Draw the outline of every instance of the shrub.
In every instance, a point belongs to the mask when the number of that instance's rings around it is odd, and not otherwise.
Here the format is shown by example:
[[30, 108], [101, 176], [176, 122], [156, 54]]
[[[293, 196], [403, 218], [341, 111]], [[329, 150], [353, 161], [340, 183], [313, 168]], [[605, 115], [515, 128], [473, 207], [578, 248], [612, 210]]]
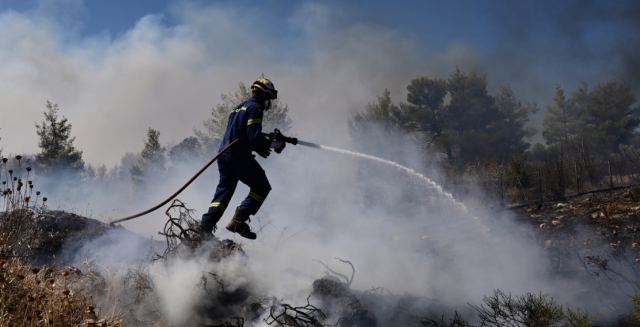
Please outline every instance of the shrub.
[[87, 283], [91, 283], [91, 275], [82, 275], [78, 269], [69, 267], [63, 268], [32, 268], [25, 265], [18, 259], [0, 260], [0, 313], [0, 326], [74, 326], [83, 324], [89, 326], [120, 326], [120, 321], [116, 316], [105, 319], [98, 319], [93, 301], [85, 292], [84, 287]]
[[477, 311], [482, 326], [528, 326], [535, 327], [550, 326], [558, 323], [563, 320], [564, 316], [562, 306], [558, 304], [551, 298], [541, 293], [537, 294], [528, 293], [522, 296], [514, 297], [499, 290], [495, 290], [493, 295], [484, 298], [484, 304], [474, 307]]
[[568, 326], [573, 327], [588, 327], [592, 325], [593, 319], [586, 312], [579, 309], [573, 310], [568, 308], [566, 313]]
[[23, 167], [23, 156], [16, 156], [13, 161], [3, 157], [0, 163], [0, 177], [2, 202], [0, 206], [0, 258], [25, 257], [29, 256], [33, 247], [36, 243], [39, 235], [37, 220], [38, 213], [47, 201], [47, 197], [42, 197], [39, 191], [34, 190], [35, 186], [31, 179], [32, 167]]

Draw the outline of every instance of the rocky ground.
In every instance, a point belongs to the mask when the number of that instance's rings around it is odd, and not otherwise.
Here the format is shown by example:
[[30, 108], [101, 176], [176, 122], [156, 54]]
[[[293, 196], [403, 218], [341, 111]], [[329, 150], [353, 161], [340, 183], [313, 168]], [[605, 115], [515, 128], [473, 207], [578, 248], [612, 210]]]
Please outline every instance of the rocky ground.
[[640, 187], [629, 187], [615, 190], [595, 192], [572, 197], [564, 201], [524, 206], [513, 209], [519, 213], [520, 218], [535, 224], [544, 238], [544, 248], [565, 247], [601, 247], [605, 245], [612, 255], [626, 255], [632, 257], [635, 262], [640, 262]]
[[592, 283], [602, 283], [601, 290], [610, 288], [613, 282], [637, 294], [640, 288], [640, 186], [594, 192], [571, 197], [563, 201], [518, 207], [513, 209], [522, 220], [531, 224], [537, 239], [546, 250], [556, 273], [585, 278], [584, 282]]

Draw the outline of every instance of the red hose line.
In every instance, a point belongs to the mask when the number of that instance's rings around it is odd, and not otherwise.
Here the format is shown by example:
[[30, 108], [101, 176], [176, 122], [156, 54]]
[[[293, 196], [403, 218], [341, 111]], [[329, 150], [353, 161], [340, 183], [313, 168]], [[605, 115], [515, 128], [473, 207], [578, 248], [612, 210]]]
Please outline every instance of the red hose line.
[[160, 208], [176, 197], [194, 181], [206, 170], [223, 154], [232, 147], [238, 143], [244, 138], [238, 138], [233, 141], [226, 146], [215, 156], [205, 165], [189, 180], [179, 189], [173, 194], [165, 200], [159, 204], [149, 209], [139, 213], [126, 217], [114, 220], [110, 222], [110, 225], [126, 221], [143, 216], [152, 212]]

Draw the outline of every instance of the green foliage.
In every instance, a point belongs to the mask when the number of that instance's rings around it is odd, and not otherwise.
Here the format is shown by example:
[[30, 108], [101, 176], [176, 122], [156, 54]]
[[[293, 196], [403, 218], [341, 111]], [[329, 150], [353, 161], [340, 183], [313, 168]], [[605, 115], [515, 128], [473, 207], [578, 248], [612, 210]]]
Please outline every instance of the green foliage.
[[[251, 97], [251, 89], [241, 82], [236, 92], [228, 94], [222, 94], [221, 97], [222, 102], [214, 106], [211, 110], [210, 118], [205, 120], [203, 124], [205, 128], [203, 131], [197, 130], [194, 131], [200, 142], [206, 151], [210, 152], [216, 149], [223, 137], [226, 129], [229, 114], [237, 105]], [[273, 129], [278, 128], [285, 133], [290, 129], [291, 121], [288, 115], [288, 106], [278, 100], [274, 100], [270, 109], [265, 112], [262, 127], [264, 132], [272, 131]]]
[[402, 129], [415, 135], [429, 145], [433, 143], [435, 148], [445, 154], [451, 163], [455, 163], [457, 168], [462, 169], [466, 165], [494, 161], [501, 163], [509, 162], [514, 155], [524, 152], [529, 147], [525, 139], [535, 134], [535, 130], [524, 127], [528, 121], [529, 114], [536, 110], [535, 105], [523, 105], [509, 87], [502, 87], [497, 96], [493, 97], [487, 92], [487, 82], [485, 77], [474, 73], [467, 74], [458, 69], [446, 80], [423, 77], [412, 80], [407, 87], [407, 102], [397, 106], [392, 104], [387, 89], [375, 103], [367, 106], [364, 111], [356, 114], [351, 123], [351, 130], [356, 132], [372, 125], [386, 129]]
[[144, 147], [140, 154], [140, 157], [138, 161], [130, 170], [132, 178], [136, 183], [142, 182], [144, 175], [145, 175], [151, 172], [159, 172], [163, 170], [165, 165], [165, 148], [161, 146], [159, 138], [160, 136], [160, 132], [152, 128], [148, 128], [147, 133], [147, 137], [145, 141]]
[[402, 120], [400, 117], [400, 109], [392, 103], [389, 91], [385, 89], [382, 95], [378, 97], [376, 102], [368, 104], [363, 112], [356, 113], [349, 123], [350, 133], [362, 150], [371, 153], [376, 153], [381, 150], [384, 150], [386, 155], [393, 151], [392, 145], [396, 140], [397, 133], [402, 130]]
[[149, 162], [159, 162], [163, 161], [164, 157], [164, 153], [165, 149], [161, 145], [159, 141], [160, 132], [152, 128], [148, 128], [147, 134], [147, 138], [143, 149], [141, 152], [141, 157], [145, 160]]
[[356, 113], [352, 120], [350, 122], [350, 127], [354, 130], [359, 131], [368, 128], [371, 123], [376, 124], [381, 127], [396, 128], [400, 127], [401, 123], [399, 108], [392, 103], [390, 96], [390, 92], [386, 89], [385, 89], [382, 96], [378, 97], [376, 102], [367, 105], [367, 106], [363, 112]]
[[427, 132], [435, 136], [439, 136], [442, 132], [446, 120], [450, 118], [444, 106], [444, 101], [447, 94], [447, 85], [446, 81], [439, 79], [432, 79], [425, 77], [421, 77], [411, 81], [407, 88], [407, 104], [402, 106], [404, 117], [404, 123], [408, 130]]
[[577, 109], [578, 107], [566, 98], [565, 92], [562, 87], [557, 86], [555, 94], [553, 99], [553, 103], [547, 107], [547, 111], [543, 123], [543, 136], [548, 145], [559, 145], [564, 149], [570, 141], [576, 137], [580, 129], [578, 121], [579, 114]]
[[609, 81], [595, 86], [588, 96], [588, 103], [580, 108], [581, 112], [581, 121], [585, 127], [584, 136], [595, 149], [608, 153], [617, 149], [620, 144], [629, 144], [634, 132], [640, 123], [640, 107], [632, 107], [635, 102], [635, 98], [629, 86], [621, 82], [615, 81]]
[[36, 130], [39, 137], [39, 146], [41, 151], [37, 156], [37, 164], [45, 171], [51, 171], [60, 169], [78, 171], [84, 167], [84, 163], [82, 159], [82, 152], [77, 150], [73, 145], [75, 138], [71, 136], [71, 131], [72, 125], [68, 122], [67, 118], [58, 116], [59, 106], [47, 100], [46, 105], [47, 111], [44, 112], [44, 120], [39, 124], [36, 123]]
[[496, 138], [496, 146], [500, 151], [496, 152], [497, 157], [497, 161], [502, 163], [510, 161], [512, 157], [520, 155], [526, 151], [529, 145], [525, 140], [535, 134], [535, 129], [525, 127], [529, 120], [529, 116], [538, 110], [535, 104], [523, 105], [516, 97], [510, 87], [502, 86], [495, 98], [495, 105], [497, 110], [501, 116], [497, 122], [498, 128], [498, 134]]
[[526, 293], [525, 295], [514, 297], [499, 290], [495, 290], [493, 295], [484, 298], [484, 304], [478, 307], [474, 307], [477, 311], [482, 326], [518, 326], [545, 327], [560, 323], [564, 318], [562, 306], [558, 304], [551, 298], [540, 293], [538, 294]]
[[579, 143], [591, 149], [601, 157], [606, 157], [609, 153], [618, 149], [621, 144], [630, 144], [640, 123], [640, 107], [633, 106], [636, 100], [629, 86], [621, 82], [614, 81], [597, 84], [590, 92], [586, 84], [582, 83], [572, 95], [570, 100], [566, 98], [564, 91], [561, 87], [557, 87], [553, 102], [548, 108], [545, 118], [543, 135], [549, 145], [559, 145], [563, 153]]
[[573, 327], [588, 327], [592, 325], [593, 320], [590, 315], [586, 312], [578, 308], [575, 311], [570, 308], [568, 308], [566, 313], [568, 326]]
[[443, 137], [442, 134], [446, 127], [447, 122], [450, 118], [444, 104], [447, 93], [447, 84], [445, 80], [422, 77], [411, 81], [407, 87], [407, 104], [400, 104], [401, 111], [400, 113], [401, 125], [408, 131], [418, 135], [418, 137], [424, 140], [425, 145], [431, 145], [434, 141], [437, 146], [449, 155], [451, 153], [447, 137]]
[[169, 157], [171, 161], [176, 162], [185, 161], [195, 156], [199, 156], [202, 150], [202, 146], [200, 142], [197, 137], [191, 136], [181, 141], [180, 143], [171, 148], [168, 152]]

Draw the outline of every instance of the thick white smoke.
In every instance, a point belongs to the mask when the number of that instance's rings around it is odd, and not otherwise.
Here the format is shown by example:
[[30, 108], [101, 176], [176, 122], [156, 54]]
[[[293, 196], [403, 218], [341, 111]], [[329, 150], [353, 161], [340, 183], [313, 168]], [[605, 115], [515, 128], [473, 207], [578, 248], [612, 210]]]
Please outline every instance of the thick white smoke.
[[[417, 61], [409, 42], [382, 28], [344, 26], [338, 31], [331, 28], [331, 15], [325, 8], [314, 5], [301, 5], [297, 14], [290, 18], [294, 29], [300, 29], [306, 42], [302, 42], [296, 52], [301, 54], [293, 64], [281, 59], [292, 51], [284, 47], [274, 47], [259, 28], [263, 23], [257, 13], [247, 14], [215, 7], [178, 7], [172, 14], [179, 23], [170, 27], [165, 24], [162, 15], [149, 15], [142, 18], [125, 34], [112, 37], [79, 38], [65, 34], [65, 25], [12, 12], [0, 13], [0, 25], [3, 35], [0, 46], [0, 73], [3, 78], [0, 87], [5, 99], [0, 107], [3, 139], [6, 152], [35, 152], [37, 144], [33, 126], [40, 117], [47, 99], [57, 103], [74, 126], [73, 133], [77, 138], [76, 144], [89, 162], [115, 164], [125, 152], [139, 151], [146, 128], [150, 126], [160, 130], [164, 141], [177, 142], [199, 127], [220, 94], [234, 91], [239, 81], [250, 82], [263, 72], [272, 78], [283, 91], [283, 100], [290, 105], [292, 117], [296, 120], [296, 129], [315, 138], [331, 139], [330, 135], [344, 136], [349, 111], [366, 103], [385, 87], [401, 86], [415, 67], [408, 64]], [[332, 134], [316, 126], [333, 126]], [[316, 25], [326, 25], [328, 30], [317, 31]], [[401, 61], [388, 59], [406, 57]]]
[[[160, 130], [162, 142], [177, 142], [199, 127], [221, 94], [234, 90], [239, 81], [249, 82], [263, 72], [275, 81], [293, 121], [292, 134], [306, 140], [351, 148], [347, 121], [386, 87], [399, 97], [408, 79], [424, 74], [445, 75], [459, 60], [469, 62], [470, 51], [461, 46], [431, 57], [430, 63], [418, 57], [423, 50], [393, 30], [364, 24], [337, 24], [331, 10], [318, 4], [301, 4], [290, 22], [304, 39], [298, 60], [284, 61], [290, 49], [271, 46], [271, 39], [260, 32], [262, 21], [259, 13], [242, 13], [219, 7], [177, 7], [172, 14], [179, 23], [168, 27], [160, 14], [143, 17], [125, 34], [113, 37], [83, 38], [72, 44], [66, 43], [61, 25], [16, 13], [0, 13], [0, 91], [5, 97], [0, 107], [3, 147], [8, 152], [36, 152], [36, 138], [32, 123], [41, 116], [46, 99], [59, 103], [72, 123], [76, 144], [89, 162], [115, 164], [125, 152], [140, 151], [147, 126]], [[357, 270], [353, 287], [362, 290], [381, 286], [393, 292], [426, 296], [458, 307], [477, 302], [497, 288], [517, 293], [544, 291], [558, 297], [561, 302], [578, 303], [577, 286], [568, 281], [548, 278], [548, 260], [534, 239], [525, 238], [521, 227], [495, 212], [480, 216], [492, 230], [486, 234], [473, 219], [423, 183], [388, 167], [324, 151], [290, 146], [281, 154], [262, 161], [274, 189], [251, 225], [259, 231], [257, 241], [244, 241], [220, 228], [217, 236], [242, 242], [249, 260], [215, 266], [198, 260], [151, 268], [163, 308], [174, 324], [183, 321], [202, 294], [196, 289], [203, 270], [214, 269], [228, 280], [249, 281], [256, 292], [300, 303], [308, 296], [312, 281], [323, 275], [324, 268], [312, 260], [317, 259], [343, 271], [348, 268], [332, 258], [338, 257], [352, 261]], [[149, 207], [165, 197], [186, 180], [201, 163], [196, 162], [154, 182], [154, 187], [137, 190], [127, 183], [97, 183], [80, 189], [81, 198], [52, 194], [53, 205], [87, 212], [104, 221]], [[217, 175], [215, 167], [179, 197], [202, 214], [214, 192]], [[394, 149], [377, 149], [384, 157], [416, 167], [425, 167], [416, 146], [402, 138], [389, 141]], [[146, 236], [154, 235], [163, 227], [164, 215], [160, 211], [124, 225]], [[224, 225], [249, 189], [241, 185], [219, 227]], [[423, 171], [429, 176], [438, 176], [436, 169]], [[129, 247], [132, 256], [140, 253]]]

